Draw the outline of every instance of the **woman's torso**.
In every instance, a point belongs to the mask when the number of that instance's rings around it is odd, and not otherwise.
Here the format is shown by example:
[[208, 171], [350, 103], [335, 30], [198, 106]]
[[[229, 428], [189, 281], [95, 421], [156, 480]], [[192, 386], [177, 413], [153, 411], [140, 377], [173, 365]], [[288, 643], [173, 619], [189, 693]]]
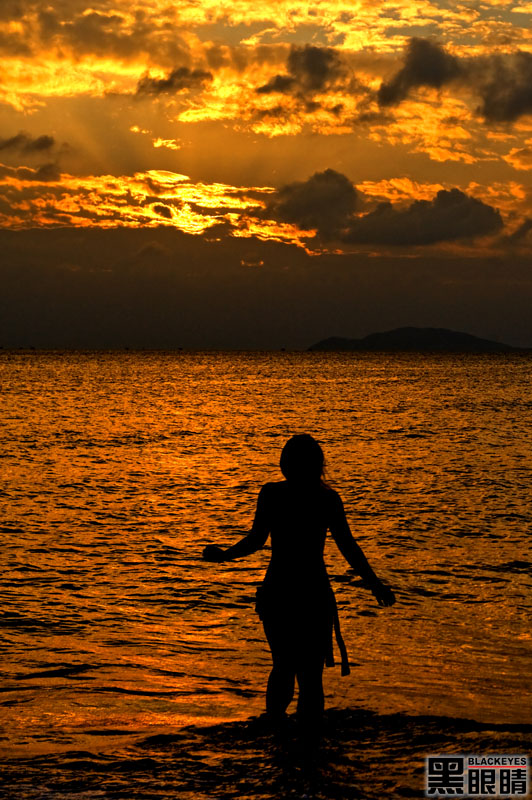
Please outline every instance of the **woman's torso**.
[[336, 492], [320, 484], [301, 486], [284, 481], [265, 485], [265, 511], [271, 535], [271, 558], [263, 585], [272, 594], [304, 597], [307, 602], [312, 596], [330, 592], [329, 581], [323, 557], [327, 529], [330, 523], [331, 508]]

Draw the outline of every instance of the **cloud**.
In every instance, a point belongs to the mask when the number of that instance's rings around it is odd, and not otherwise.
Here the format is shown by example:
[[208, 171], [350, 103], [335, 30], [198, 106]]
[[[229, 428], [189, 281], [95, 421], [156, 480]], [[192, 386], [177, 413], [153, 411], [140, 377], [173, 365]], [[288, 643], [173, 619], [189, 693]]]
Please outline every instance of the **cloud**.
[[34, 169], [27, 167], [19, 167], [15, 168], [4, 165], [0, 165], [0, 180], [7, 177], [16, 179], [20, 181], [40, 183], [55, 182], [60, 180], [61, 174], [58, 165], [52, 161]]
[[408, 96], [411, 89], [421, 86], [440, 88], [445, 84], [459, 77], [462, 73], [462, 68], [459, 60], [445, 51], [440, 45], [430, 40], [413, 37], [409, 42], [406, 49], [403, 66], [389, 82], [382, 82], [377, 95], [379, 104], [384, 106], [397, 104]]
[[288, 74], [283, 75], [279, 74], [273, 77], [264, 85], [255, 89], [258, 94], [279, 93], [296, 93], [310, 94], [322, 91], [343, 74], [343, 67], [337, 50], [309, 45], [304, 46], [292, 46], [286, 61]]
[[[103, 58], [105, 71], [109, 73], [113, 71], [112, 61], [118, 61], [116, 79], [122, 74], [121, 65], [126, 62], [169, 68], [174, 64], [188, 64], [190, 53], [186, 30], [177, 18], [177, 10], [170, 4], [153, 14], [153, 4], [139, 3], [132, 9], [131, 4], [124, 0], [111, 3], [107, 0], [99, 0], [91, 4], [76, 0], [57, 0], [53, 3], [32, 0], [21, 2], [0, 0], [0, 51], [13, 56], [36, 56], [50, 66], [69, 62], [74, 72], [80, 69], [86, 56], [92, 61]], [[12, 19], [16, 25], [8, 24]]]
[[344, 237], [345, 241], [355, 243], [395, 245], [404, 246], [427, 245], [439, 242], [481, 236], [496, 232], [503, 224], [499, 211], [477, 199], [467, 195], [459, 189], [454, 188], [450, 190], [440, 190], [432, 201], [416, 200], [405, 210], [396, 210], [390, 202], [381, 203], [375, 210], [357, 219]]
[[376, 209], [358, 217], [354, 217], [361, 195], [345, 175], [329, 169], [323, 172], [316, 173], [306, 181], [293, 183], [280, 188], [267, 204], [266, 213], [282, 221], [296, 224], [300, 229], [316, 229], [323, 239], [336, 239], [345, 243], [410, 246], [432, 244], [445, 241], [482, 236], [498, 231], [503, 225], [499, 211], [482, 201], [468, 195], [456, 188], [438, 191], [433, 200], [415, 200], [405, 209], [388, 201], [380, 203]]
[[188, 56], [188, 47], [176, 29], [167, 25], [166, 29], [156, 15], [148, 14], [139, 10], [132, 21], [129, 10], [104, 10], [86, 9], [84, 3], [77, 14], [73, 14], [71, 8], [41, 10], [38, 15], [40, 39], [44, 45], [54, 44], [61, 48], [70, 48], [75, 57], [87, 54], [99, 56], [113, 56], [121, 60], [134, 60], [144, 54], [157, 54], [156, 63], [169, 63], [186, 60]]
[[165, 93], [171, 94], [201, 86], [204, 82], [213, 80], [213, 73], [199, 69], [192, 70], [187, 67], [182, 66], [171, 71], [166, 78], [159, 79], [153, 78], [147, 75], [140, 79], [137, 85], [136, 95], [156, 95]]
[[166, 226], [196, 235], [208, 234], [221, 237], [232, 234], [248, 238], [252, 236], [293, 243], [303, 247], [303, 241], [313, 237], [301, 235], [295, 225], [281, 223], [260, 215], [265, 198], [270, 198], [273, 190], [263, 187], [235, 187], [230, 185], [195, 183], [183, 175], [162, 170], [154, 170], [129, 176], [75, 176], [64, 172], [60, 177], [56, 164], [47, 164], [38, 169], [23, 167], [16, 168], [0, 165], [0, 227], [31, 228], [61, 226], [84, 227], [155, 227]]
[[34, 138], [23, 132], [21, 132], [14, 136], [6, 139], [0, 139], [0, 151], [5, 150], [15, 150], [24, 153], [38, 153], [49, 150], [56, 144], [53, 136], [43, 135]]
[[529, 233], [532, 229], [532, 219], [527, 217], [512, 234], [505, 238], [508, 243], [514, 244], [522, 240], [527, 238]]
[[46, 163], [38, 168], [33, 179], [34, 180], [40, 182], [51, 182], [60, 181], [61, 175], [58, 165], [55, 163]]
[[511, 122], [526, 114], [532, 113], [532, 53], [519, 51], [514, 53], [493, 55], [486, 59], [480, 59], [478, 63], [472, 72], [472, 79], [480, 94], [481, 100], [480, 112], [488, 122]]
[[2, 0], [0, 7], [0, 21], [6, 20], [7, 21], [16, 20], [22, 17], [24, 12], [22, 4], [19, 0]]
[[296, 182], [286, 185], [279, 189], [267, 206], [266, 213], [271, 214], [277, 219], [295, 224], [304, 229], [315, 229], [325, 238], [331, 238], [347, 225], [357, 205], [357, 191], [347, 177], [331, 169], [321, 172], [317, 172], [304, 182]]
[[372, 192], [368, 181], [362, 184], [364, 192], [356, 188], [346, 176], [332, 169], [316, 173], [306, 180], [290, 183], [276, 190], [265, 187], [235, 187], [231, 185], [194, 183], [185, 176], [163, 170], [113, 178], [109, 176], [75, 176], [60, 172], [57, 164], [50, 162], [37, 168], [0, 166], [0, 223], [1, 227], [32, 228], [43, 226], [104, 227], [111, 225], [142, 228], [167, 226], [190, 234], [225, 237], [233, 236], [296, 244], [307, 252], [323, 252], [330, 241], [335, 251], [345, 245], [426, 245], [459, 239], [469, 239], [497, 232], [502, 226], [501, 214], [493, 207], [455, 188], [447, 190], [437, 186], [425, 187], [407, 183], [401, 191], [387, 195], [384, 187]]
[[153, 210], [157, 212], [161, 216], [167, 219], [172, 219], [172, 211], [170, 207], [166, 205], [160, 204], [162, 205], [153, 205]]
[[294, 75], [303, 88], [313, 91], [320, 91], [334, 78], [341, 72], [341, 63], [338, 53], [330, 48], [322, 48], [309, 45], [302, 47], [293, 47], [288, 57], [287, 62], [290, 74]]
[[411, 90], [422, 85], [438, 89], [453, 81], [459, 80], [479, 96], [481, 102], [477, 109], [487, 122], [513, 122], [523, 115], [532, 113], [532, 53], [522, 51], [476, 56], [472, 58], [459, 58], [450, 54], [440, 45], [432, 40], [413, 37], [408, 43], [401, 68], [388, 82], [383, 81], [377, 93], [377, 100], [381, 106], [393, 106], [407, 98]]
[[296, 82], [295, 78], [290, 75], [280, 75], [278, 74], [272, 78], [264, 85], [256, 89], [256, 92], [260, 94], [279, 93], [285, 93], [290, 91]]
[[31, 49], [28, 44], [24, 39], [23, 35], [6, 33], [0, 31], [0, 51], [10, 57], [25, 57], [33, 55]]
[[505, 161], [518, 170], [532, 170], [532, 147], [528, 146], [521, 148], [512, 148], [508, 154], [503, 157]]

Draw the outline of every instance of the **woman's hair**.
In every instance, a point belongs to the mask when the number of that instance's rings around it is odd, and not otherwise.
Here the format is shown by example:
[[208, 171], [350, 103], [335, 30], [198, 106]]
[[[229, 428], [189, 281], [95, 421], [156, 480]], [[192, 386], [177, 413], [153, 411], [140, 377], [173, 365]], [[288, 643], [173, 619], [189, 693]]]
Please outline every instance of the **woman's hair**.
[[280, 459], [280, 467], [283, 474], [288, 481], [306, 482], [320, 482], [325, 485], [323, 478], [324, 467], [325, 463], [322, 449], [318, 442], [309, 434], [300, 434], [292, 437], [287, 441], [283, 448]]

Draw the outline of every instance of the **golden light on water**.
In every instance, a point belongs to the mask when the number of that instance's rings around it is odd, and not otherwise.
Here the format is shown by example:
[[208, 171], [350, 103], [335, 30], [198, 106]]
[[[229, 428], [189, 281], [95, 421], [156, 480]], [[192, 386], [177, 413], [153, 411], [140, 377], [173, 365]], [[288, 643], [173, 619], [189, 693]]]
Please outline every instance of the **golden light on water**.
[[[229, 546], [249, 527], [261, 483], [279, 479], [278, 451], [291, 430], [318, 430], [326, 452], [329, 479], [343, 497], [352, 529], [377, 573], [394, 585], [399, 601], [393, 608], [379, 609], [370, 593], [361, 587], [329, 537], [325, 557], [338, 602], [342, 630], [352, 662], [352, 677], [341, 679], [338, 668], [325, 671], [327, 706], [338, 710], [371, 709], [382, 726], [391, 712], [405, 722], [419, 714], [441, 726], [445, 717], [477, 720], [477, 724], [527, 723], [521, 696], [528, 688], [530, 640], [523, 525], [530, 493], [523, 468], [530, 444], [529, 408], [521, 391], [528, 380], [528, 360], [499, 357], [434, 357], [285, 353], [118, 353], [14, 355], [2, 363], [8, 401], [9, 465], [6, 486], [12, 500], [5, 525], [10, 531], [23, 515], [34, 520], [32, 532], [0, 532], [10, 559], [5, 577], [20, 584], [16, 598], [8, 592], [5, 621], [17, 640], [7, 657], [8, 700], [24, 694], [24, 702], [4, 706], [13, 741], [1, 746], [11, 754], [51, 753], [104, 747], [120, 748], [145, 736], [173, 734], [180, 725], [247, 718], [261, 714], [270, 659], [253, 598], [268, 563], [269, 548], [241, 561], [207, 565], [199, 556], [206, 541]], [[512, 498], [493, 487], [512, 481]]]

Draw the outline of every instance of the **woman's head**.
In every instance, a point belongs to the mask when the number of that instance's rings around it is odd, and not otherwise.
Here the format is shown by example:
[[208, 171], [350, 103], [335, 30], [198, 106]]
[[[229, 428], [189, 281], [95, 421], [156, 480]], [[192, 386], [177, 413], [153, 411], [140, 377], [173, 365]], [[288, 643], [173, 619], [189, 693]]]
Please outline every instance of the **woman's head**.
[[324, 465], [324, 456], [320, 445], [310, 434], [299, 434], [289, 439], [282, 450], [280, 461], [280, 467], [283, 474], [288, 481], [306, 482], [318, 482], [322, 480]]

